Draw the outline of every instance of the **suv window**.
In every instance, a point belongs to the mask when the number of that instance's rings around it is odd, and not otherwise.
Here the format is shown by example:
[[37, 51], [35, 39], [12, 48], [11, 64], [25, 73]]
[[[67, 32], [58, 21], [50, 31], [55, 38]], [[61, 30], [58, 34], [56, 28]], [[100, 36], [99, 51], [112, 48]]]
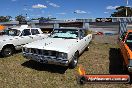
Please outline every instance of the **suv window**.
[[30, 30], [31, 29], [24, 29], [22, 33], [22, 36], [26, 36], [31, 35]]
[[40, 34], [38, 30], [36, 29], [31, 29], [32, 36], [33, 35]]

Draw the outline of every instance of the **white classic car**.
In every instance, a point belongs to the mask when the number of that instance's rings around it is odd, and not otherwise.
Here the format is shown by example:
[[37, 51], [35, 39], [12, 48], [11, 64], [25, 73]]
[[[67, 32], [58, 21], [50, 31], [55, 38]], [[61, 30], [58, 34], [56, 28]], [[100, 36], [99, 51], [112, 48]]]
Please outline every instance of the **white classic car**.
[[84, 30], [85, 29], [73, 28], [61, 28], [57, 29], [54, 29], [50, 36], [50, 37], [37, 41], [24, 45], [22, 51], [23, 49], [23, 56], [28, 59], [29, 59], [42, 63], [53, 64], [65, 66], [70, 66], [70, 68], [75, 68], [78, 62], [79, 55], [86, 49], [88, 48], [88, 45], [92, 38], [92, 34], [88, 34], [87, 36]]
[[13, 54], [15, 50], [18, 50], [22, 48], [22, 46], [28, 43], [30, 43], [34, 41], [42, 39], [49, 36], [47, 35], [49, 34], [43, 34], [43, 33], [40, 28], [32, 28], [27, 26], [29, 25], [21, 25], [21, 27], [17, 27], [6, 29], [4, 35], [1, 35], [0, 38], [0, 51], [3, 57], [4, 56], [9, 56]]

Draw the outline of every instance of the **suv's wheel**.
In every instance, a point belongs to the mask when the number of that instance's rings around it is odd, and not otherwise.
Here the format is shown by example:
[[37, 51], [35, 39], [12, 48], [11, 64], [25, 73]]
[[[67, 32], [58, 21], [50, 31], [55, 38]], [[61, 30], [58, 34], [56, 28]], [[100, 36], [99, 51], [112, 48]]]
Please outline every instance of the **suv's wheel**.
[[6, 57], [11, 56], [14, 52], [14, 48], [12, 47], [7, 47], [9, 46], [3, 48], [1, 54], [2, 52], [2, 56]]
[[70, 64], [69, 65], [70, 68], [72, 69], [76, 67], [78, 63], [78, 61], [79, 53], [77, 51], [74, 55], [72, 60]]

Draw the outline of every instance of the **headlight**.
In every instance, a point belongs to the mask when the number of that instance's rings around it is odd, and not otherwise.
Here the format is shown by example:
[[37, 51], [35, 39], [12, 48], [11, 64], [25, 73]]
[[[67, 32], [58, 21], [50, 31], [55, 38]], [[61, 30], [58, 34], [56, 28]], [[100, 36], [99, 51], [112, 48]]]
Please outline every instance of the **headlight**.
[[28, 52], [28, 48], [24, 47], [23, 48], [23, 52]]
[[65, 53], [59, 52], [58, 54], [58, 58], [68, 59], [67, 58], [67, 53]]

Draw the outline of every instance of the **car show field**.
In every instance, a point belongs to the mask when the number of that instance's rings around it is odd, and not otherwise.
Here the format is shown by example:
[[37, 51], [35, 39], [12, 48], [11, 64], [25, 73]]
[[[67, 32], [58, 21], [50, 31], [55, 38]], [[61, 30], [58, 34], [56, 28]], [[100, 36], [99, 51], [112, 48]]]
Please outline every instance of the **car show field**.
[[1, 88], [37, 88], [38, 86], [41, 88], [53, 88], [51, 87], [58, 88], [81, 88], [79, 87], [86, 88], [99, 88], [97, 87], [106, 88], [129, 88], [132, 86], [129, 84], [89, 84], [81, 85], [77, 83], [77, 79], [78, 69], [79, 64], [81, 64], [85, 69], [87, 74], [124, 74], [124, 72], [122, 70], [122, 66], [123, 62], [122, 61], [122, 56], [121, 58], [119, 47], [117, 43], [118, 35], [109, 36], [101, 35], [95, 35], [94, 34], [93, 39], [90, 44], [90, 48], [89, 51], [84, 51], [84, 52], [79, 58], [78, 66], [74, 69], [70, 69], [66, 67], [53, 65], [43, 64], [30, 60], [25, 60], [27, 59], [23, 58], [21, 51], [19, 53], [19, 51], [15, 54], [12, 56], [4, 58], [2, 56], [0, 59], [0, 65], [1, 63], [0, 70], [0, 84]]
[[129, 0], [106, 0], [102, 1], [94, 0], [45, 0], [4, 0], [2, 1], [0, 6], [1, 10], [0, 17], [0, 88], [132, 88], [132, 2]]

